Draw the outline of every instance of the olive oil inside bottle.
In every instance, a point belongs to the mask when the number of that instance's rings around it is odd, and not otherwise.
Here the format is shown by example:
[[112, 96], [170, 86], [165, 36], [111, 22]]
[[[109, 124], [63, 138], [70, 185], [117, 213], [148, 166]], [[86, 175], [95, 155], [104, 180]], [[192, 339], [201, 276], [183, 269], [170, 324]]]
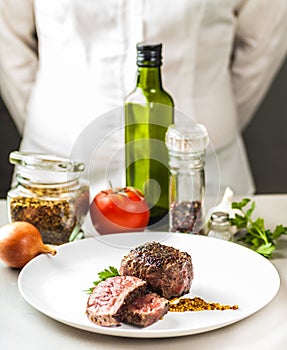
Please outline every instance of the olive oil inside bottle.
[[168, 224], [169, 200], [169, 182], [168, 153], [165, 143], [165, 134], [169, 125], [173, 123], [173, 101], [170, 95], [162, 89], [160, 65], [161, 65], [161, 44], [155, 45], [137, 44], [138, 55], [137, 59], [138, 67], [138, 75], [137, 84], [135, 90], [127, 97], [125, 105], [125, 142], [126, 176], [126, 185], [138, 188], [143, 192], [150, 207], [150, 219], [149, 226], [159, 223], [159, 226], [166, 229]]

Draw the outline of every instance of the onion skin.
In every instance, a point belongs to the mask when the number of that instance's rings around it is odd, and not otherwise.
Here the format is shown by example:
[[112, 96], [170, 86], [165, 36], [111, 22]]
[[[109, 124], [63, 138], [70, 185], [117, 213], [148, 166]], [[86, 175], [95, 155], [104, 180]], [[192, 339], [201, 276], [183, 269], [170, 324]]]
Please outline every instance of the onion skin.
[[56, 250], [48, 246], [43, 243], [41, 234], [35, 226], [27, 222], [18, 221], [2, 226], [0, 229], [0, 259], [8, 266], [14, 268], [21, 268], [31, 260], [38, 255], [43, 253], [47, 254], [56, 255]]

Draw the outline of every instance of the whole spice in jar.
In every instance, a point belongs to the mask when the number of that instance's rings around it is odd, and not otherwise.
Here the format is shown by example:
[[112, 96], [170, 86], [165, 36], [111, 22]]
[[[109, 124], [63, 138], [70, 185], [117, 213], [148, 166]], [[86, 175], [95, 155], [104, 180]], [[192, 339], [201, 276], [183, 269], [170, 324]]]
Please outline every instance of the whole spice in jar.
[[[83, 169], [83, 165], [79, 167], [79, 163], [74, 164], [69, 170], [70, 177], [67, 178], [67, 167], [71, 164], [67, 160], [52, 156], [14, 152], [10, 156], [10, 161], [18, 166], [16, 177], [18, 181], [17, 185], [9, 191], [7, 197], [9, 220], [10, 222], [19, 221], [25, 221], [34, 225], [40, 232], [44, 243], [58, 245], [68, 242], [71, 235], [82, 223], [84, 218], [88, 211], [89, 205], [89, 187], [80, 181], [77, 169]], [[47, 171], [47, 164], [50, 165]]]
[[196, 228], [202, 226], [201, 202], [197, 201], [183, 201], [181, 202], [175, 202], [171, 204], [171, 232], [180, 232], [185, 233], [194, 232]]
[[[10, 199], [10, 217], [12, 222], [17, 221], [25, 221], [33, 224], [40, 231], [44, 243], [58, 245], [69, 241], [69, 238], [75, 228], [81, 221], [80, 219], [86, 215], [88, 208], [88, 187], [81, 188], [78, 194], [79, 198], [70, 198], [46, 199], [39, 197], [30, 197], [18, 196]], [[45, 191], [47, 196], [49, 194]]]
[[203, 203], [205, 194], [205, 176], [204, 165], [205, 151], [208, 144], [208, 135], [206, 129], [203, 125], [193, 123], [191, 122], [187, 125], [173, 125], [169, 127], [166, 136], [166, 145], [169, 152], [170, 184], [170, 209], [169, 228], [171, 232], [194, 233], [203, 233], [203, 213], [204, 207]]

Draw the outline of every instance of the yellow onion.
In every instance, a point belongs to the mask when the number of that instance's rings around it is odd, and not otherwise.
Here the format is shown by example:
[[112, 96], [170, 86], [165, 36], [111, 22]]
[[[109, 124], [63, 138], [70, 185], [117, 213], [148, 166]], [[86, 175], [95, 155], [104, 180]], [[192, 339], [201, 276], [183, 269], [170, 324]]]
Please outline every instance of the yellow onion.
[[40, 233], [36, 227], [30, 223], [21, 221], [17, 221], [3, 226], [0, 229], [0, 258], [4, 263], [10, 267], [15, 268], [22, 268], [25, 264], [38, 255], [42, 253], [47, 254], [56, 255], [56, 250], [44, 244]]

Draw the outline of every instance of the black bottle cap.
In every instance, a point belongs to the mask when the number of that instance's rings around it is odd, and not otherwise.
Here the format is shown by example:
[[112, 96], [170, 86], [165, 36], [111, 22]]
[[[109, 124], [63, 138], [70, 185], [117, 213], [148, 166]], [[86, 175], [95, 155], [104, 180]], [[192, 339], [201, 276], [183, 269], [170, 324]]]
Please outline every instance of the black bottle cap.
[[162, 63], [162, 44], [160, 43], [146, 43], [142, 42], [137, 44], [137, 65], [140, 67], [157, 67], [161, 65]]

